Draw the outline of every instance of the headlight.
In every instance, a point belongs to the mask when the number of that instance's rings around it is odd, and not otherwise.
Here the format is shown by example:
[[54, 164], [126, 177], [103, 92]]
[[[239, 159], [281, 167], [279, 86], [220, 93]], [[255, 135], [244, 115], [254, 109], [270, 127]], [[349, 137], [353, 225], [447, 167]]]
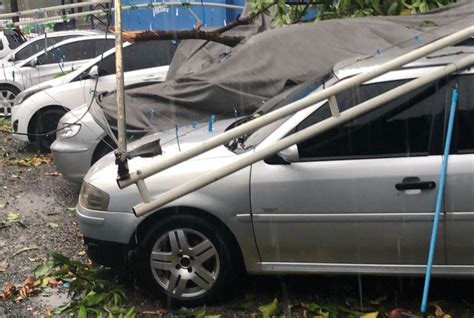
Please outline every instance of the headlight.
[[43, 86], [35, 89], [28, 90], [24, 91], [17, 95], [17, 96], [14, 101], [14, 106], [18, 105], [22, 103], [35, 94], [41, 91], [51, 88], [53, 86]]
[[107, 209], [109, 204], [109, 195], [105, 192], [101, 190], [86, 182], [84, 182], [81, 189], [80, 196], [79, 200], [81, 205], [86, 208], [92, 210], [102, 210], [102, 211]]
[[58, 126], [57, 127], [57, 131], [56, 136], [57, 134], [57, 139], [63, 139], [70, 138], [76, 136], [79, 132], [81, 128], [81, 124], [71, 124], [59, 122]]

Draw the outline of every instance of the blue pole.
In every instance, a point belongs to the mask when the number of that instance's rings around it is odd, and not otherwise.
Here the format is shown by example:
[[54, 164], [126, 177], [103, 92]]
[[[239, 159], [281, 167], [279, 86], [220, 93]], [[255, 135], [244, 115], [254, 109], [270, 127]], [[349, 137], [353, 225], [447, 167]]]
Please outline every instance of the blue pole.
[[427, 304], [433, 260], [435, 251], [439, 220], [443, 199], [446, 175], [447, 171], [448, 160], [453, 128], [456, 109], [458, 98], [458, 92], [457, 88], [453, 88], [447, 133], [446, 138], [443, 158], [438, 190], [431, 238], [424, 285], [423, 296], [420, 310], [422, 314], [426, 314], [427, 308]]

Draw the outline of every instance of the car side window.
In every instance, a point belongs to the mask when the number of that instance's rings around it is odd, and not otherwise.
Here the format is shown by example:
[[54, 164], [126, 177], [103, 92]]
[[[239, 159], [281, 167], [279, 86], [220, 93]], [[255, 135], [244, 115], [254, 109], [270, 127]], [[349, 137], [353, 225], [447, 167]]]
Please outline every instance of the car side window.
[[[302, 161], [321, 160], [336, 160], [374, 158], [416, 156], [434, 154], [441, 154], [441, 142], [443, 131], [445, 105], [448, 97], [445, 83], [439, 82], [418, 89], [395, 100], [387, 103], [379, 108], [299, 144], [298, 145], [299, 154]], [[394, 81], [365, 85], [340, 94], [336, 98], [341, 112], [385, 92], [404, 83], [404, 81]], [[317, 122], [330, 117], [330, 108], [327, 104], [316, 111], [298, 126], [297, 130], [303, 129]]]
[[104, 44], [104, 40], [86, 40], [69, 43], [55, 48], [44, 54], [38, 57], [38, 64], [42, 65], [46, 64], [50, 64], [62, 62], [67, 62], [91, 59], [101, 54], [103, 49], [108, 50], [114, 44], [114, 40], [106, 40], [105, 45]]
[[99, 76], [103, 76], [116, 74], [115, 73], [115, 54], [111, 54], [96, 64], [99, 68]]
[[459, 98], [458, 96], [457, 112], [455, 118], [455, 123], [453, 133], [452, 147], [451, 152], [461, 154], [474, 153], [474, 131], [472, 128], [474, 124], [474, 92], [473, 88], [474, 82], [474, 74], [469, 74], [467, 75], [459, 75], [456, 82], [458, 86]]
[[161, 41], [157, 40], [155, 41], [148, 41], [137, 43], [128, 47], [124, 51], [124, 69], [126, 72], [166, 65], [169, 65], [176, 49], [176, 44], [174, 44], [170, 41], [164, 40]]
[[[174, 44], [170, 41], [162, 41], [158, 40], [156, 41], [147, 41], [141, 42], [125, 47], [123, 51], [123, 55], [124, 71], [127, 72], [166, 65], [170, 63], [176, 49], [176, 44]], [[115, 74], [115, 55], [110, 55], [102, 60], [100, 64], [99, 71], [100, 76], [110, 75]]]
[[64, 36], [58, 36], [54, 37], [47, 37], [45, 41], [44, 37], [43, 39], [39, 39], [33, 42], [26, 46], [15, 54], [15, 59], [18, 60], [24, 60], [32, 56], [33, 55], [38, 53], [48, 47], [60, 42], [69, 38], [70, 37]]

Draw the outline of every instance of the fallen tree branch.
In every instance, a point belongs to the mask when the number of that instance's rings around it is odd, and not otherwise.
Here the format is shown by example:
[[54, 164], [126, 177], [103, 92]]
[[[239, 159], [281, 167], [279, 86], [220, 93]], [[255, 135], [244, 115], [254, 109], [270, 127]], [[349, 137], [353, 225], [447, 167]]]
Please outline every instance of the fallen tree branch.
[[197, 39], [210, 41], [219, 43], [233, 47], [234, 46], [241, 42], [245, 38], [238, 36], [225, 36], [220, 33], [216, 31], [188, 30], [181, 31], [127, 31], [123, 32], [123, 38], [127, 41], [134, 42], [156, 40], [174, 40]]
[[127, 41], [134, 42], [156, 40], [177, 40], [196, 39], [210, 41], [220, 43], [228, 46], [233, 47], [240, 43], [245, 38], [240, 36], [227, 36], [222, 34], [238, 26], [250, 24], [255, 18], [265, 12], [271, 7], [277, 3], [277, 0], [275, 0], [257, 12], [253, 13], [248, 16], [243, 18], [239, 18], [233, 22], [227, 25], [217, 29], [208, 31], [204, 31], [200, 29], [200, 25], [196, 28], [192, 30], [172, 31], [127, 31], [123, 32], [123, 38]]

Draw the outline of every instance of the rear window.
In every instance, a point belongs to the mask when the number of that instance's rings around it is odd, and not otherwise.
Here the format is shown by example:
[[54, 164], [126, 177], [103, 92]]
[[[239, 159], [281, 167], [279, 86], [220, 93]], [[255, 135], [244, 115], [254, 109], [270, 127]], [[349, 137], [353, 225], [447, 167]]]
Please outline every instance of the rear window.
[[11, 30], [9, 31], [7, 30], [3, 32], [8, 42], [8, 47], [13, 50], [14, 49], [15, 49], [25, 42], [26, 40], [21, 33], [17, 30]]

